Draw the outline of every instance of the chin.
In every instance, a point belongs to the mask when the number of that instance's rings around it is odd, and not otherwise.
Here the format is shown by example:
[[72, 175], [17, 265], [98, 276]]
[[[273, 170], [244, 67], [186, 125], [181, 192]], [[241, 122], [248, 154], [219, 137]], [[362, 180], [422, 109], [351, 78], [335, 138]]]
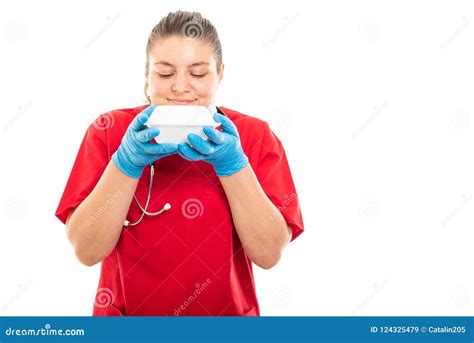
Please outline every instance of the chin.
[[151, 104], [157, 106], [169, 105], [176, 106], [202, 106], [206, 107], [210, 105], [212, 101], [208, 99], [199, 98], [191, 102], [185, 103], [179, 103], [167, 100], [169, 99], [167, 98], [156, 98], [151, 100]]
[[182, 106], [205, 106], [205, 107], [209, 106], [210, 102], [209, 100], [197, 99], [191, 102], [177, 102], [171, 101], [166, 98], [159, 98], [161, 99], [153, 100], [152, 99], [151, 104], [157, 106], [167, 105]]

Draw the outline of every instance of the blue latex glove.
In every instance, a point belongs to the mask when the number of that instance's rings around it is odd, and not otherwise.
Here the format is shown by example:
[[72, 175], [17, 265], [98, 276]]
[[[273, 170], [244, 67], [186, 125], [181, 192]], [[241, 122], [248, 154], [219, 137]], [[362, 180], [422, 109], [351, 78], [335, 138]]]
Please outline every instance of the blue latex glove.
[[185, 143], [178, 144], [178, 153], [184, 158], [191, 161], [195, 161], [202, 160], [211, 164], [218, 176], [229, 176], [239, 171], [248, 165], [248, 159], [242, 149], [239, 136], [237, 129], [232, 121], [223, 115], [215, 112], [214, 117], [215, 121], [221, 123], [223, 131], [219, 131], [211, 126], [205, 126], [202, 131], [209, 137], [210, 142], [206, 141], [196, 134], [188, 134], [188, 140], [192, 147]]
[[177, 144], [172, 143], [158, 144], [149, 141], [159, 135], [160, 131], [156, 128], [148, 128], [144, 125], [156, 106], [151, 105], [138, 114], [131, 123], [122, 139], [121, 144], [117, 150], [112, 156], [112, 160], [116, 167], [125, 174], [133, 178], [140, 178], [146, 165], [150, 164], [161, 158], [177, 153]]

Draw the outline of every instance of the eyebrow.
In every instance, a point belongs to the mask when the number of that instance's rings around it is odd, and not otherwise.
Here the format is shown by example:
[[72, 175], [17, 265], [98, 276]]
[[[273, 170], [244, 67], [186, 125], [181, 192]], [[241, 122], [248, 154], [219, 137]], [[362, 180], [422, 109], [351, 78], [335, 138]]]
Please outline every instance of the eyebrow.
[[[192, 67], [204, 65], [209, 65], [211, 64], [206, 62], [200, 61], [202, 62], [197, 62], [190, 65], [187, 67]], [[160, 64], [167, 66], [174, 67], [174, 65], [168, 62], [164, 61], [159, 61], [154, 63], [155, 65]]]

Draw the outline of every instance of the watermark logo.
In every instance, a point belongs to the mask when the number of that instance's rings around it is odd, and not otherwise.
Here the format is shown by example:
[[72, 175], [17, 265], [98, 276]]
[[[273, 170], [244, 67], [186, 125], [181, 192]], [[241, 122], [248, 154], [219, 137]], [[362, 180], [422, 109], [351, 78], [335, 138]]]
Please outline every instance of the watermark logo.
[[13, 220], [24, 217], [25, 208], [25, 204], [24, 199], [20, 198], [12, 198], [5, 201], [3, 207], [3, 212], [4, 216], [8, 219]]
[[181, 209], [183, 216], [187, 218], [188, 219], [194, 219], [203, 215], [204, 209], [202, 202], [199, 200], [194, 198], [190, 198], [183, 203]]
[[359, 29], [360, 37], [365, 40], [372, 42], [374, 42], [380, 39], [382, 30], [381, 29], [380, 25], [374, 22], [368, 22], [360, 24]]
[[25, 39], [25, 25], [23, 22], [17, 21], [9, 21], [4, 25], [3, 30], [3, 35], [4, 39], [10, 42], [20, 41]]
[[109, 306], [110, 305], [114, 302], [114, 295], [111, 289], [107, 288], [99, 288], [97, 292], [97, 293], [94, 305], [99, 308], [104, 308]]
[[197, 39], [201, 38], [201, 37], [203, 33], [203, 28], [198, 22], [194, 21], [189, 21], [183, 26], [182, 33], [185, 37], [193, 38]]
[[368, 218], [373, 218], [378, 216], [380, 212], [380, 204], [378, 200], [374, 199], [366, 199], [361, 202], [359, 209], [359, 213], [361, 217]]
[[458, 307], [463, 307], [469, 305], [470, 301], [469, 300], [469, 293], [467, 289], [463, 287], [457, 287], [451, 290], [451, 300], [452, 304]]
[[115, 123], [115, 119], [113, 114], [109, 112], [106, 113], [101, 115], [94, 121], [93, 125], [96, 129], [101, 130], [105, 130], [112, 127]]
[[454, 111], [454, 112], [450, 114], [450, 127], [455, 130], [460, 130], [465, 129], [469, 127], [471, 118], [470, 117], [470, 113], [462, 109], [459, 109]]
[[276, 307], [282, 308], [286, 307], [290, 304], [292, 297], [292, 293], [290, 289], [288, 288], [280, 288], [274, 290], [272, 296], [272, 302], [275, 306]]

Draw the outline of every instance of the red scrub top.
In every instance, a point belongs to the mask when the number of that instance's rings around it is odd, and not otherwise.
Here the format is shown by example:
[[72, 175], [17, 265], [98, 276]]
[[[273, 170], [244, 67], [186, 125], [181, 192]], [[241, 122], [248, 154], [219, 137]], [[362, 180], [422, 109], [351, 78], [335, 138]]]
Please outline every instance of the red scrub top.
[[[101, 263], [101, 274], [92, 315], [128, 315], [151, 316], [169, 315], [218, 316], [259, 316], [260, 312], [257, 300], [251, 260], [246, 256], [233, 223], [230, 208], [223, 188], [211, 165], [202, 161], [190, 162], [176, 154], [155, 161], [155, 173], [151, 198], [148, 212], [159, 211], [168, 202], [172, 208], [156, 217], [145, 216], [142, 222], [136, 226], [123, 229], [116, 247]], [[298, 199], [283, 146], [265, 121], [220, 106], [220, 111], [233, 121], [239, 131], [242, 147], [266, 195], [279, 210], [292, 230], [292, 241], [301, 234], [304, 228]], [[88, 129], [83, 140], [62, 197], [55, 215], [65, 224], [71, 210], [77, 207], [91, 192], [100, 178], [133, 118], [144, 109], [146, 105], [135, 108], [115, 110], [101, 115]], [[141, 204], [145, 204], [149, 186], [150, 166], [146, 166], [135, 193]], [[142, 214], [136, 203], [132, 201], [127, 218], [132, 223]], [[262, 219], [262, 225], [270, 225], [272, 218]], [[110, 202], [115, 198], [119, 194], [110, 194]]]

